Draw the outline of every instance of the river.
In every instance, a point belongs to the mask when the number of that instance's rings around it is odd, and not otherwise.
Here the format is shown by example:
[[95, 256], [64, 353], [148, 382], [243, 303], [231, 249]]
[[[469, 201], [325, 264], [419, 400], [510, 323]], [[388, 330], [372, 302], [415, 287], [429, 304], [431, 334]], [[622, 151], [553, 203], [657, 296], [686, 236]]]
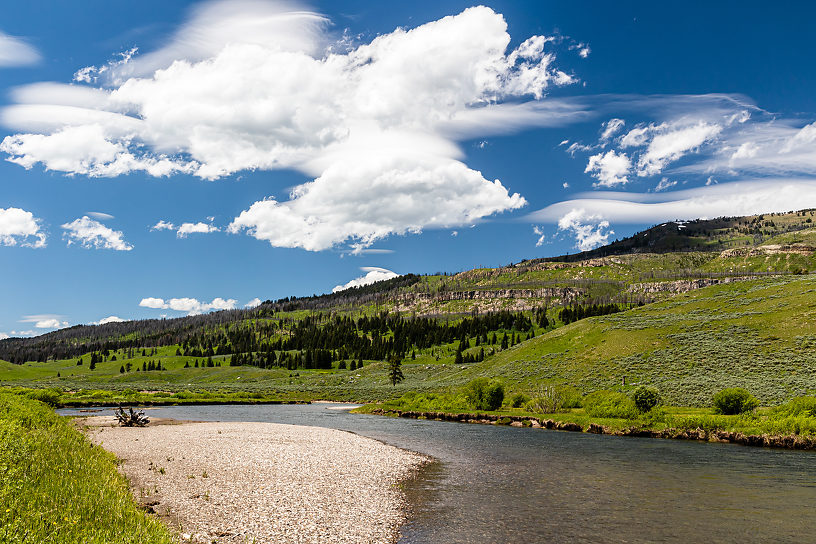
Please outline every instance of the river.
[[[310, 405], [237, 405], [161, 407], [148, 410], [148, 416], [203, 421], [255, 421], [317, 426], [346, 430], [399, 447], [431, 455], [438, 461], [424, 469], [420, 477], [405, 486], [411, 508], [410, 519], [403, 527], [400, 543], [665, 542], [816, 542], [816, 453], [679, 441], [634, 438], [486, 425], [475, 425], [351, 414], [330, 404], [318, 403]], [[78, 414], [77, 410], [59, 410], [64, 414]]]

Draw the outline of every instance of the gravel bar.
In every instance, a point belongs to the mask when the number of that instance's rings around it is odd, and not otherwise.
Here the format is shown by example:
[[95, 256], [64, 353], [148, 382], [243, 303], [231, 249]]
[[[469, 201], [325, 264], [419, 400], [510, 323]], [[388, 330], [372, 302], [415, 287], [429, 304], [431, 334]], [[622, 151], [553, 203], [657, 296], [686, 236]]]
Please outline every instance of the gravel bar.
[[137, 499], [177, 529], [184, 541], [213, 543], [389, 543], [397, 541], [400, 526], [405, 520], [405, 502], [399, 483], [411, 477], [429, 458], [344, 431], [323, 428], [265, 423], [186, 423], [150, 425], [144, 428], [126, 428], [114, 426], [111, 418], [93, 417], [84, 420], [89, 438], [122, 460], [121, 469], [130, 481]]

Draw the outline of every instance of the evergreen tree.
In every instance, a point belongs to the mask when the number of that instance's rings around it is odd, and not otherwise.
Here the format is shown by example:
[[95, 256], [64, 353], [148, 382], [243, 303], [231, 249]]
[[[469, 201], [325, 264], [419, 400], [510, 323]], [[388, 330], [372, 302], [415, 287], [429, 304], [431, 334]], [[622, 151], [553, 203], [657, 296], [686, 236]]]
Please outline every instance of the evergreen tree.
[[404, 378], [401, 368], [402, 362], [401, 358], [396, 355], [391, 355], [388, 359], [388, 371], [389, 379], [392, 384], [392, 386], [396, 386], [396, 384], [401, 382]]

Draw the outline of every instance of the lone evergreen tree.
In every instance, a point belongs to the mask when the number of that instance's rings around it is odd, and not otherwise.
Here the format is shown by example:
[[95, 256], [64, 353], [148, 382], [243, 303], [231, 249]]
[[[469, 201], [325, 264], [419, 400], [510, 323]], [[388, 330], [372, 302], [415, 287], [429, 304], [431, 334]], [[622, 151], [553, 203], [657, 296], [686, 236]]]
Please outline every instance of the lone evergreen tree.
[[389, 379], [393, 386], [403, 381], [404, 377], [401, 369], [402, 361], [400, 357], [396, 355], [391, 355], [388, 359], [388, 371]]

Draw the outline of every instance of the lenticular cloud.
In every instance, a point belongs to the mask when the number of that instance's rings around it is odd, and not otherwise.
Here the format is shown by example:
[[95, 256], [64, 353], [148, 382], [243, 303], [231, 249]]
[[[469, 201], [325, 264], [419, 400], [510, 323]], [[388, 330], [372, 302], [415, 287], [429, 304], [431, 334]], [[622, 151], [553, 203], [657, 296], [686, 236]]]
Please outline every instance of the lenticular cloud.
[[460, 162], [463, 154], [454, 140], [494, 131], [505, 114], [510, 124], [520, 103], [540, 100], [550, 86], [573, 83], [573, 77], [555, 68], [551, 37], [533, 36], [511, 51], [505, 18], [486, 7], [476, 7], [409, 30], [399, 29], [357, 46], [329, 38], [326, 18], [288, 4], [244, 1], [203, 4], [165, 48], [141, 56], [132, 52], [105, 66], [81, 69], [72, 85], [38, 84], [15, 91], [16, 104], [3, 110], [2, 121], [20, 132], [0, 142], [8, 161], [21, 165], [95, 177], [111, 177], [139, 171], [154, 176], [189, 174], [212, 180], [244, 170], [295, 169], [314, 179], [295, 188], [286, 200], [271, 198], [253, 204], [229, 225], [229, 232], [245, 231], [276, 246], [321, 250], [346, 241], [367, 244], [388, 235], [470, 223], [489, 215], [522, 207], [526, 200]]

